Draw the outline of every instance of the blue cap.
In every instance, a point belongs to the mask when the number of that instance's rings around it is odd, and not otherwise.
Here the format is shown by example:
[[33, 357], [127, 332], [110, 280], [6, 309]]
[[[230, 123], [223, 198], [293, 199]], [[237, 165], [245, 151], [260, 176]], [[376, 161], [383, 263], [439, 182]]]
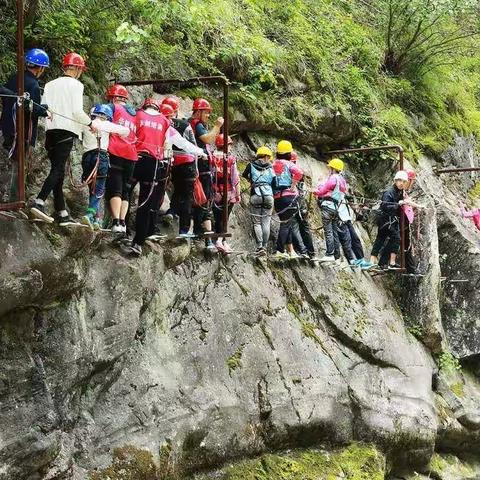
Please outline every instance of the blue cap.
[[106, 116], [109, 121], [112, 121], [113, 117], [113, 110], [110, 104], [95, 104], [91, 111], [91, 115], [94, 116], [102, 115]]
[[27, 51], [25, 55], [25, 60], [28, 66], [29, 65], [44, 67], [50, 67], [50, 62], [48, 54], [42, 49], [35, 48]]

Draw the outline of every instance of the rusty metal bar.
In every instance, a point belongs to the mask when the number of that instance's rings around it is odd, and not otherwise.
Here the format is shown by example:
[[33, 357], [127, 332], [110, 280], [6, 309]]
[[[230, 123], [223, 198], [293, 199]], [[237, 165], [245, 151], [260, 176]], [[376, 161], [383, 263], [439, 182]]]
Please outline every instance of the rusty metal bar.
[[[16, 116], [16, 159], [17, 163], [18, 203], [25, 203], [25, 124], [24, 119], [25, 112], [23, 99], [17, 103]], [[24, 91], [24, 77], [25, 73], [24, 50], [24, 5], [23, 0], [17, 0], [17, 93], [19, 97], [23, 97]]]
[[[223, 115], [224, 119], [223, 132], [224, 136], [223, 161], [223, 168], [224, 172], [223, 181], [223, 185], [224, 189], [222, 201], [223, 206], [222, 223], [222, 227], [223, 233], [228, 234], [228, 160], [229, 148], [228, 144], [229, 124], [228, 110], [229, 98], [229, 84], [228, 79], [224, 76], [218, 75], [216, 76], [204, 76], [187, 79], [160, 79], [144, 80], [124, 81], [118, 80], [118, 82], [124, 86], [135, 86], [158, 85], [171, 84], [182, 85], [194, 83], [219, 83], [223, 84]], [[112, 81], [117, 82], [117, 79], [112, 79]]]
[[[367, 147], [362, 147], [350, 149], [334, 150], [329, 151], [324, 154], [329, 156], [336, 155], [340, 155], [354, 153], [366, 153], [375, 151], [386, 150], [396, 150], [400, 155], [400, 151], [402, 155], [402, 162], [403, 162], [403, 153], [404, 150], [402, 146], [398, 145], [383, 145], [385, 146]], [[403, 163], [400, 167], [403, 168]]]
[[0, 211], [7, 211], [12, 210], [19, 209], [25, 206], [25, 202], [23, 201], [17, 201], [19, 202], [5, 203], [0, 203]]
[[480, 171], [480, 167], [466, 167], [464, 168], [460, 168], [440, 169], [434, 169], [434, 172], [438, 174], [449, 173], [454, 173], [469, 172]]
[[228, 81], [224, 81], [223, 85], [224, 87], [223, 96], [224, 106], [223, 104], [224, 113], [223, 136], [224, 134], [223, 159], [223, 198], [222, 227], [223, 232], [228, 232], [228, 177], [229, 173], [228, 168], [229, 144], [228, 140], [229, 128], [228, 105], [229, 107], [229, 86]]
[[[363, 147], [348, 149], [336, 150], [332, 150], [324, 153], [328, 156], [358, 153], [366, 153], [385, 150], [394, 150], [398, 153], [399, 161], [399, 170], [404, 170], [404, 150], [402, 146], [398, 145], [383, 145], [385, 146], [367, 147]], [[405, 263], [405, 216], [402, 209], [399, 217], [400, 225], [400, 264], [401, 268], [396, 272], [400, 273], [406, 272]]]
[[207, 83], [212, 82], [229, 83], [225, 76], [207, 76], [195, 77], [188, 79], [156, 79], [146, 80], [124, 81], [113, 79], [111, 80], [115, 82], [122, 84], [124, 86], [139, 86], [169, 84], [179, 84], [200, 83], [205, 82]]

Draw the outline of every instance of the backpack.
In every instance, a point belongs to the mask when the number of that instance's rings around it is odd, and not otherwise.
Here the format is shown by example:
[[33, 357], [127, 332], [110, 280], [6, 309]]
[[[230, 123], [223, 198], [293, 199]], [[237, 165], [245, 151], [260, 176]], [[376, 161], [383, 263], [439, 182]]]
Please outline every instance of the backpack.
[[287, 165], [285, 165], [281, 174], [279, 175], [275, 175], [275, 185], [276, 189], [280, 190], [284, 190], [290, 188], [292, 184], [292, 175]]
[[272, 186], [271, 186], [274, 175], [272, 167], [269, 167], [262, 170], [255, 167], [252, 162], [251, 167], [251, 174], [252, 186], [254, 191], [256, 195], [261, 196], [272, 196], [273, 194]]

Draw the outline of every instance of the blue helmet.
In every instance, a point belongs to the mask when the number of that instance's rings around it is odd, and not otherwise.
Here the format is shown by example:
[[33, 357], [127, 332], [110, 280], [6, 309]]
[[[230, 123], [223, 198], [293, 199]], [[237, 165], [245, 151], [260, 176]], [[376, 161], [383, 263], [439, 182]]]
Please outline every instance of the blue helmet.
[[92, 116], [104, 115], [107, 119], [107, 120], [112, 121], [113, 117], [113, 110], [111, 105], [109, 104], [97, 104], [92, 108], [91, 113]]
[[34, 48], [27, 51], [25, 55], [25, 61], [27, 65], [37, 66], [42, 67], [50, 67], [50, 62], [48, 54], [44, 50], [36, 48]]

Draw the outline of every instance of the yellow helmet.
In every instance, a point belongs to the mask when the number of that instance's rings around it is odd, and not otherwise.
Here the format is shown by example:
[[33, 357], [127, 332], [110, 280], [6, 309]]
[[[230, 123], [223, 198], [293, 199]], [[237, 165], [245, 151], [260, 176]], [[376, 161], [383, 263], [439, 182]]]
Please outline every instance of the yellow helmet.
[[341, 172], [342, 171], [344, 170], [344, 162], [338, 158], [334, 158], [329, 161], [328, 166], [329, 167], [336, 170]]
[[260, 146], [262, 147], [259, 147], [256, 153], [257, 157], [260, 157], [267, 156], [271, 158], [273, 157], [273, 153], [272, 153], [271, 149], [265, 146]]
[[292, 152], [293, 151], [293, 147], [290, 141], [284, 140], [282, 140], [278, 143], [277, 148], [277, 153], [282, 154], [287, 154]]

